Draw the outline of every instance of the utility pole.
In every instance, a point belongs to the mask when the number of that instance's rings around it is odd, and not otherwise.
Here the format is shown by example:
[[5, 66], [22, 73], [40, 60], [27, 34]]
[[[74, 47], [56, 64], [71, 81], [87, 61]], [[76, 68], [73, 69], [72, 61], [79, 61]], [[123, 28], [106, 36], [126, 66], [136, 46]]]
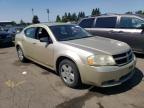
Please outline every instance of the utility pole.
[[48, 16], [48, 23], [49, 21], [49, 13], [50, 13], [49, 9], [46, 9]]
[[34, 9], [32, 7], [32, 15], [34, 18]]

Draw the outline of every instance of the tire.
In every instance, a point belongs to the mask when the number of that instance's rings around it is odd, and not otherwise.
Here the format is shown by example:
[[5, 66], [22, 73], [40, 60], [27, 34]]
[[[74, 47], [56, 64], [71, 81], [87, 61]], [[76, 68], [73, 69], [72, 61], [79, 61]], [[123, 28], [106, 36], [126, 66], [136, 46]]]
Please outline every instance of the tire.
[[23, 51], [22, 51], [21, 47], [17, 47], [17, 53], [18, 57], [21, 62], [26, 62], [27, 60], [24, 55]]
[[73, 88], [78, 88], [76, 87], [80, 86], [81, 83], [80, 76], [78, 69], [75, 63], [67, 59], [64, 59], [64, 60], [60, 62], [59, 69], [59, 73], [62, 80], [67, 86]]

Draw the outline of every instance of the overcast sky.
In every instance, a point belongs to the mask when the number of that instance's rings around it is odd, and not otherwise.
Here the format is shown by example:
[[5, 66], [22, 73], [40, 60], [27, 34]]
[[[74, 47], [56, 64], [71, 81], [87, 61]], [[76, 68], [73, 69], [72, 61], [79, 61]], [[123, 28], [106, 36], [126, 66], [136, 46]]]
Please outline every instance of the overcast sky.
[[131, 11], [144, 10], [144, 0], [0, 0], [0, 21], [14, 21], [19, 22], [21, 19], [25, 21], [26, 22], [31, 22], [32, 18], [32, 7], [34, 10], [34, 14], [38, 15], [39, 18], [41, 22], [47, 22], [47, 16], [46, 9], [49, 8], [50, 12], [50, 20], [53, 21], [54, 21], [56, 16], [59, 14], [59, 15], [63, 15], [66, 12], [76, 12], [83, 11], [87, 14], [85, 15], [90, 15], [93, 8], [100, 8], [101, 12], [104, 13], [124, 13], [128, 11]]

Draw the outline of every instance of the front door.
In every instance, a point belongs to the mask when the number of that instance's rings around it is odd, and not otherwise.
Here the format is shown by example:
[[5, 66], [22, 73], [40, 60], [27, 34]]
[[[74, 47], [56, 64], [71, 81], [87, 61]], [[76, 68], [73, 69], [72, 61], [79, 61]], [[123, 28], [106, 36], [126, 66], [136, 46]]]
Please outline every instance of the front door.
[[[39, 29], [38, 27], [37, 35], [36, 37], [37, 41], [35, 45], [35, 50], [34, 48], [35, 52], [35, 59], [39, 62], [45, 65], [47, 65], [51, 67], [53, 67], [54, 52], [53, 45], [52, 41], [46, 29], [41, 27]], [[45, 41], [41, 42], [40, 39], [43, 38], [47, 39], [47, 41], [43, 42]]]

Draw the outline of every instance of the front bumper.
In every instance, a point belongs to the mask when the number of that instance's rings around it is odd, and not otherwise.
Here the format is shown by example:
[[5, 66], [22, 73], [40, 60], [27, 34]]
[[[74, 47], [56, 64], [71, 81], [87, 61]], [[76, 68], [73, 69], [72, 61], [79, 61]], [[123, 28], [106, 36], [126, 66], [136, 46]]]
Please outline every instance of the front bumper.
[[102, 87], [108, 87], [112, 86], [119, 85], [131, 78], [133, 75], [135, 70], [136, 60], [135, 58], [133, 61], [126, 65], [122, 66], [102, 66], [98, 67], [86, 65], [82, 66], [80, 69], [81, 78], [83, 83], [94, 85]]

